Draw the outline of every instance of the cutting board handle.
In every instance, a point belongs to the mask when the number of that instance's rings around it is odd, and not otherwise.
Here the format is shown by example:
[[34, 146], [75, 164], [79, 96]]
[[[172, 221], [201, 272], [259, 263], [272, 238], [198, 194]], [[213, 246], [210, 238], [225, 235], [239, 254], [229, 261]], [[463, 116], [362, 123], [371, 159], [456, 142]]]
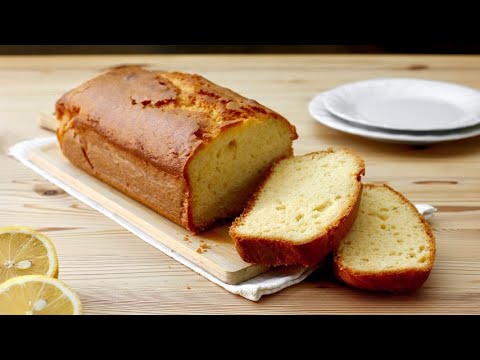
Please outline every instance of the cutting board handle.
[[48, 130], [56, 132], [58, 122], [54, 114], [54, 113], [47, 111], [41, 111], [39, 114], [38, 122], [39, 126], [47, 130]]

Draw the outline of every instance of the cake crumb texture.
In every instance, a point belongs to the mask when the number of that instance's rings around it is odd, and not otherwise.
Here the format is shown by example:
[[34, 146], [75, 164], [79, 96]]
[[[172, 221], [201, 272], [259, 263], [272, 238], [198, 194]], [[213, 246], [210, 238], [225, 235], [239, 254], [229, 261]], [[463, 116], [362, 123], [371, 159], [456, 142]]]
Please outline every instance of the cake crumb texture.
[[399, 292], [416, 290], [426, 280], [432, 268], [435, 256], [435, 240], [429, 225], [410, 202], [402, 195], [386, 185], [380, 185], [366, 184], [364, 188], [358, 216], [351, 230], [341, 242], [335, 256], [335, 267], [337, 276], [351, 286], [372, 290]]
[[235, 240], [240, 253], [245, 261], [270, 265], [308, 265], [321, 261], [325, 255], [334, 248], [339, 239], [343, 237], [353, 223], [361, 192], [360, 176], [364, 174], [364, 162], [355, 153], [348, 149], [329, 150], [283, 159], [276, 164], [241, 216], [236, 219], [230, 230], [230, 234]]

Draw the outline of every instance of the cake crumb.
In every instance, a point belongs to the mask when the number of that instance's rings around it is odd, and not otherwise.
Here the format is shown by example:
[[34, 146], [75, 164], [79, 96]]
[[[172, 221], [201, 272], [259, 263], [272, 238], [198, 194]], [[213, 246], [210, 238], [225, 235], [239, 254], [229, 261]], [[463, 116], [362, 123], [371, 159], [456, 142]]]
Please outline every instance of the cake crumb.
[[207, 251], [207, 250], [211, 248], [208, 244], [204, 243], [201, 243], [197, 249], [196, 252], [202, 254]]

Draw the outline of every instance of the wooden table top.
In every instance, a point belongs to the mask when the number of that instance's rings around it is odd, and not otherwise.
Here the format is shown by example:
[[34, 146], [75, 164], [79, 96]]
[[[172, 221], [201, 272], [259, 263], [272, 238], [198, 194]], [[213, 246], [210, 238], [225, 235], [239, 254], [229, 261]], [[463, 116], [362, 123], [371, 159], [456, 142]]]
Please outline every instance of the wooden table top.
[[[0, 57], [0, 225], [20, 224], [30, 226], [47, 234], [54, 240], [59, 255], [60, 276], [80, 294], [86, 314], [228, 313], [287, 314], [339, 313], [480, 313], [480, 136], [465, 140], [419, 147], [381, 143], [341, 133], [318, 124], [308, 115], [307, 104], [316, 93], [343, 83], [378, 77], [414, 77], [449, 81], [480, 88], [480, 56], [261, 55], [157, 55], [140, 56], [50, 56]], [[295, 144], [295, 153], [300, 154], [328, 146], [350, 146], [366, 160], [365, 182], [385, 182], [405, 194], [411, 201], [434, 204], [439, 211], [431, 222], [437, 241], [437, 259], [430, 277], [424, 287], [414, 294], [402, 295], [373, 294], [344, 287], [332, 280], [330, 273], [319, 271], [302, 283], [262, 299], [257, 304], [229, 293], [148, 245], [106, 217], [73, 198], [6, 155], [7, 148], [20, 140], [52, 134], [37, 127], [36, 122], [39, 110], [53, 109], [54, 102], [61, 94], [108, 67], [131, 63], [150, 65], [159, 69], [178, 70], [198, 73], [280, 112], [296, 125], [300, 137]]]

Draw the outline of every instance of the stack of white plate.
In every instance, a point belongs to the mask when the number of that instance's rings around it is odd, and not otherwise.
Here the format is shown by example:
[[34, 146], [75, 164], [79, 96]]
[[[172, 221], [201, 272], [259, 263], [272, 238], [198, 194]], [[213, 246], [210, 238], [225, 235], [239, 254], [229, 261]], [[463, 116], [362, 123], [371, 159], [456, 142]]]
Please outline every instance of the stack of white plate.
[[437, 81], [403, 78], [383, 78], [346, 84], [315, 96], [309, 105], [309, 111], [314, 118], [322, 124], [340, 131], [381, 141], [414, 144], [424, 144], [462, 139], [480, 135], [480, 91], [460, 85]]

